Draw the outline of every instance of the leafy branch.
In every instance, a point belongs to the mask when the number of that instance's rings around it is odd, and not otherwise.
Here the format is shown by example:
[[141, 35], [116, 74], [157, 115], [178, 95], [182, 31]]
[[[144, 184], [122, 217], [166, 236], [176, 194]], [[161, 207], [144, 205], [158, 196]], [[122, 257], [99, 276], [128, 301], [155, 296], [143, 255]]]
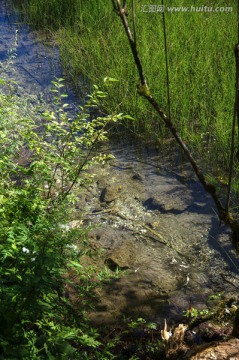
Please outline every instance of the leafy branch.
[[[94, 349], [100, 346], [97, 333], [88, 327], [83, 313], [92, 305], [93, 290], [99, 283], [96, 268], [80, 264], [82, 255], [93, 256], [92, 252], [86, 240], [86, 230], [81, 228], [72, 228], [68, 226], [74, 210], [74, 203], [83, 185], [87, 185], [93, 178], [86, 170], [92, 165], [106, 161], [109, 156], [97, 153], [96, 145], [101, 142], [107, 140], [106, 126], [124, 118], [123, 114], [114, 114], [103, 117], [90, 118], [90, 110], [100, 107], [100, 100], [108, 95], [96, 87], [78, 114], [69, 115], [65, 101], [66, 94], [62, 93], [64, 79], [56, 79], [53, 84], [53, 92], [55, 96], [55, 107], [46, 109], [40, 115], [38, 107], [30, 108], [28, 99], [6, 94], [4, 86], [8, 86], [7, 82], [2, 82], [0, 90], [0, 175], [0, 308], [0, 352], [7, 358], [29, 358], [34, 359], [67, 357], [81, 360], [87, 352], [88, 347]], [[71, 289], [78, 301], [77, 307], [67, 293], [67, 289]]]

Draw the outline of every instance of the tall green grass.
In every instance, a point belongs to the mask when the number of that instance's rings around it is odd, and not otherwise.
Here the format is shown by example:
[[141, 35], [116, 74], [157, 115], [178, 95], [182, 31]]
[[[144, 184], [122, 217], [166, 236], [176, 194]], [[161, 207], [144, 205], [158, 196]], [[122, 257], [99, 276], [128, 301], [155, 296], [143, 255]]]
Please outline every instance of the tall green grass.
[[[221, 165], [227, 167], [233, 109], [235, 82], [234, 46], [237, 41], [237, 21], [236, 6], [232, 0], [230, 5], [226, 0], [207, 1], [207, 6], [233, 6], [233, 11], [228, 13], [190, 12], [165, 13], [166, 17], [172, 118], [178, 130], [187, 143], [196, 145], [197, 152], [219, 161]], [[108, 102], [104, 104], [106, 111], [116, 110], [132, 114], [136, 120], [131, 130], [136, 133], [149, 134], [149, 137], [156, 138], [166, 131], [155, 113], [144, 100], [137, 95], [136, 87], [139, 81], [137, 73], [123, 27], [118, 16], [114, 13], [111, 1], [99, 0], [26, 0], [24, 4], [30, 22], [40, 26], [57, 29], [55, 33], [60, 50], [61, 62], [78, 87], [80, 78], [84, 78], [89, 83], [101, 84], [104, 77], [109, 76], [119, 80], [111, 90]], [[138, 49], [144, 68], [147, 80], [153, 95], [166, 111], [167, 109], [165, 58], [162, 13], [142, 12], [142, 5], [157, 3], [153, 0], [140, 0], [135, 2]], [[203, 0], [165, 0], [166, 6], [204, 6]], [[131, 1], [128, 1], [129, 21], [132, 25]]]

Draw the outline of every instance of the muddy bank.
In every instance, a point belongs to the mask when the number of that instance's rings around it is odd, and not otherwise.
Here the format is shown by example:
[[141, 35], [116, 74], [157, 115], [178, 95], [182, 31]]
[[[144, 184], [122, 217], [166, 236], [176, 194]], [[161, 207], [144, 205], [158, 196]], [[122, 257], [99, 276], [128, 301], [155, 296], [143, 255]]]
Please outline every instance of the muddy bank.
[[100, 265], [106, 265], [113, 273], [119, 269], [126, 272], [123, 276], [107, 284], [99, 291], [100, 300], [90, 318], [97, 323], [113, 323], [123, 317], [129, 318], [137, 316], [161, 320], [165, 317], [172, 321], [178, 321], [189, 307], [189, 302], [191, 297], [193, 307], [200, 310], [210, 307], [209, 296], [216, 294], [222, 297], [237, 294], [239, 282], [239, 261], [231, 245], [229, 230], [224, 226], [220, 226], [213, 201], [204, 191], [188, 167], [178, 167], [172, 172], [172, 164], [160, 153], [149, 156], [136, 157], [134, 150], [129, 148], [114, 151], [115, 158], [110, 164], [94, 168], [95, 181], [78, 202], [79, 213], [84, 209], [85, 223], [94, 225], [90, 235], [91, 242], [98, 248], [103, 247], [104, 251]]

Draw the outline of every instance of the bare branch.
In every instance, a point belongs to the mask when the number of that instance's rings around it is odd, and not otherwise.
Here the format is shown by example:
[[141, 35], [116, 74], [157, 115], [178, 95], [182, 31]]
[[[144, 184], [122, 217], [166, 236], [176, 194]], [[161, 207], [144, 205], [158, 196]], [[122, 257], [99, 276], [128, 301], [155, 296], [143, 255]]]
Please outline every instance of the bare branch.
[[[133, 38], [127, 19], [125, 11], [125, 7], [121, 7], [120, 2], [120, 0], [116, 0], [117, 6], [118, 15], [119, 15], [121, 19], [128, 38], [129, 43], [131, 48], [132, 54], [133, 54], [135, 63], [137, 67], [140, 79], [140, 86], [145, 88], [146, 90], [147, 86], [146, 80], [144, 75], [143, 70], [136, 46], [136, 44]], [[124, 5], [126, 6], [126, 1], [124, 1]]]
[[138, 94], [146, 98], [156, 111], [164, 122], [166, 126], [170, 131], [174, 137], [188, 159], [196, 175], [206, 191], [211, 194], [216, 206], [220, 220], [229, 225], [233, 232], [234, 240], [234, 244], [239, 251], [239, 224], [229, 211], [222, 205], [216, 193], [216, 190], [214, 186], [206, 181], [205, 177], [190, 152], [188, 148], [181, 138], [173, 124], [170, 117], [169, 118], [154, 98], [152, 97], [144, 75], [143, 69], [136, 45], [135, 38], [133, 39], [131, 31], [126, 17], [125, 12], [126, 1], [124, 1], [124, 5], [125, 6], [121, 7], [120, 0], [116, 0], [117, 4], [117, 10], [123, 24], [130, 46], [135, 63], [137, 67], [140, 80], [140, 85], [138, 85]]
[[132, 0], [132, 8], [133, 24], [134, 40], [135, 46], [137, 46], [136, 31], [136, 26], [135, 13], [135, 9], [134, 0]]

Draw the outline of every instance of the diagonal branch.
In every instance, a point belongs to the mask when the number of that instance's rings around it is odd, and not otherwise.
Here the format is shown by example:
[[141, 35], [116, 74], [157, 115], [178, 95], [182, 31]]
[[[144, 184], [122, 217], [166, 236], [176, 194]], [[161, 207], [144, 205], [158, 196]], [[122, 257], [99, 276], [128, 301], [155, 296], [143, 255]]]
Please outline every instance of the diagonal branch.
[[139, 57], [136, 45], [136, 39], [133, 38], [127, 19], [126, 14], [127, 14], [126, 9], [126, 2], [125, 0], [123, 6], [121, 6], [120, 1], [121, 0], [116, 0], [116, 4], [115, 4], [114, 8], [117, 9], [117, 12], [121, 19], [128, 38], [128, 39], [134, 59], [136, 65], [138, 70], [141, 85], [146, 86], [147, 86], [145, 77], [143, 71], [142, 65], [140, 60]]
[[190, 151], [179, 135], [170, 118], [166, 114], [157, 102], [150, 93], [150, 90], [147, 84], [140, 58], [138, 52], [137, 47], [131, 32], [126, 15], [126, 1], [124, 1], [124, 5], [121, 6], [120, 0], [112, 0], [114, 4], [114, 7], [121, 20], [125, 30], [130, 46], [135, 63], [137, 67], [140, 80], [140, 85], [138, 85], [138, 91], [139, 95], [143, 96], [149, 102], [159, 115], [164, 122], [166, 126], [170, 131], [183, 151], [190, 163], [196, 175], [206, 191], [211, 194], [216, 206], [220, 220], [227, 224], [232, 228], [234, 244], [236, 247], [239, 251], [239, 225], [236, 219], [232, 215], [229, 210], [224, 207], [217, 196], [215, 186], [207, 182], [204, 175], [202, 171], [197, 164]]

